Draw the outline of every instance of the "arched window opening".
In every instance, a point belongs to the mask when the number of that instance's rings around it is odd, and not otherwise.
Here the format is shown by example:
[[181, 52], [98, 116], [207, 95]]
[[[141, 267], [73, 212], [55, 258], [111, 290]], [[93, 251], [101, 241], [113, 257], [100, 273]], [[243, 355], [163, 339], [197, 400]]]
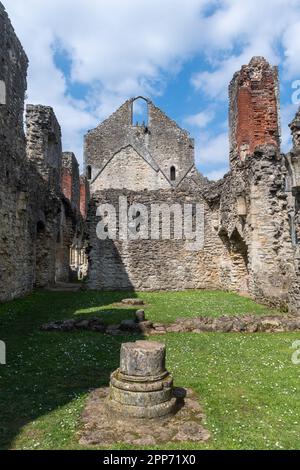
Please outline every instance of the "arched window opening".
[[132, 125], [134, 126], [138, 126], [147, 128], [148, 124], [148, 105], [147, 101], [143, 98], [138, 98], [132, 102]]
[[37, 224], [37, 232], [38, 234], [44, 232], [45, 230], [45, 225], [43, 221], [38, 221]]
[[91, 180], [92, 176], [92, 170], [90, 165], [88, 165], [86, 171], [86, 175], [88, 180]]
[[175, 181], [176, 179], [176, 169], [173, 165], [170, 169], [170, 179], [171, 181]]

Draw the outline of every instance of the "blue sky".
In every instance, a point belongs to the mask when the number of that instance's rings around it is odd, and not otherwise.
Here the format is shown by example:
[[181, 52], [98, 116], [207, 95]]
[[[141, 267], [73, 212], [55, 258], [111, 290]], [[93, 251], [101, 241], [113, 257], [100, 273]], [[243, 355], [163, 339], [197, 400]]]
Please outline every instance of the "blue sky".
[[53, 106], [62, 127], [64, 150], [74, 151], [81, 164], [83, 157], [83, 136], [87, 130], [94, 127], [111, 113], [129, 97], [140, 95], [149, 97], [181, 126], [187, 129], [196, 140], [196, 163], [200, 171], [212, 179], [220, 178], [228, 170], [227, 88], [232, 75], [255, 55], [264, 55], [272, 64], [280, 66], [281, 91], [282, 149], [286, 152], [290, 145], [288, 124], [300, 105], [292, 101], [293, 83], [300, 78], [300, 0], [254, 0], [250, 2], [235, 0], [82, 0], [2, 0], [10, 16], [30, 60], [28, 83], [28, 102]]

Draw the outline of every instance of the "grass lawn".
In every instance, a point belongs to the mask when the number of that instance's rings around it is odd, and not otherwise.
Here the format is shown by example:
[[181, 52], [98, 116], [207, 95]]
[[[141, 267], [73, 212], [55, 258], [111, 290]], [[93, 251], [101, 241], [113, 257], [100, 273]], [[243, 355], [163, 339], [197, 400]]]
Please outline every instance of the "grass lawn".
[[[50, 333], [38, 331], [41, 324], [48, 321], [77, 317], [100, 316], [108, 322], [114, 323], [133, 315], [134, 309], [118, 305], [121, 299], [129, 296], [125, 293], [104, 293], [90, 292], [68, 293], [50, 293], [39, 291], [26, 298], [11, 302], [0, 306], [0, 339], [7, 343], [7, 366], [0, 366], [0, 449], [80, 449], [76, 437], [80, 417], [89, 389], [108, 385], [110, 372], [118, 367], [120, 346], [122, 342], [136, 339], [136, 337], [120, 336], [113, 337], [92, 332]], [[291, 363], [292, 342], [300, 338], [300, 333], [257, 334], [226, 334], [218, 333], [196, 334], [168, 334], [154, 339], [167, 342], [168, 367], [174, 376], [176, 385], [191, 387], [197, 392], [207, 418], [206, 427], [212, 432], [212, 439], [206, 444], [193, 444], [189, 448], [219, 449], [264, 449], [296, 449], [300, 447], [300, 367]], [[183, 316], [238, 314], [254, 313], [260, 315], [275, 312], [246, 298], [223, 292], [190, 291], [177, 293], [147, 293], [135, 294], [146, 301], [147, 317], [154, 321], [170, 322]], [[168, 448], [179, 448], [178, 444], [170, 444]], [[115, 448], [125, 448], [116, 444]], [[188, 448], [186, 443], [181, 448]]]

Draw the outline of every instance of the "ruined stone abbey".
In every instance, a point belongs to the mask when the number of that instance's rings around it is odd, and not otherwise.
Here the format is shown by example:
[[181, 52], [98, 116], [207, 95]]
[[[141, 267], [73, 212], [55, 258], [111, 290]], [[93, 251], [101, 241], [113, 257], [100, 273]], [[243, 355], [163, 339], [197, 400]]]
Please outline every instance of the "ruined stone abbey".
[[[235, 74], [229, 86], [230, 170], [219, 182], [210, 182], [198, 172], [195, 166], [193, 139], [149, 100], [141, 97], [128, 100], [109, 118], [87, 133], [85, 140], [85, 176], [79, 176], [79, 166], [73, 152], [62, 152], [60, 127], [53, 110], [49, 106], [26, 105], [26, 133], [24, 133], [23, 117], [28, 60], [0, 2], [0, 176], [1, 180], [0, 193], [0, 300], [5, 301], [31, 292], [34, 287], [43, 287], [86, 276], [86, 288], [102, 290], [159, 290], [214, 289], [229, 290], [247, 294], [258, 301], [296, 312], [300, 305], [299, 203], [300, 185], [300, 109], [290, 126], [293, 138], [293, 147], [288, 155], [280, 152], [279, 87], [277, 68], [272, 66], [262, 57], [255, 57]], [[204, 246], [198, 251], [188, 251], [184, 239], [169, 239], [99, 240], [96, 231], [99, 222], [98, 205], [108, 203], [118, 207], [120, 196], [126, 197], [127, 204], [162, 205], [201, 203], [204, 208]], [[140, 123], [133, 122], [133, 106], [141, 99], [147, 107], [147, 121]]]

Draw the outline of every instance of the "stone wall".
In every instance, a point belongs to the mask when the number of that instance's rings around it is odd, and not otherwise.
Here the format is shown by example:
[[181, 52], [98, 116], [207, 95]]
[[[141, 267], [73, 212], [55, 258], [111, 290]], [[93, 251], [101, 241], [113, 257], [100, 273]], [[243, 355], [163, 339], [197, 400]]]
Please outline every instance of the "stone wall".
[[288, 195], [285, 190], [285, 177], [284, 160], [275, 147], [269, 146], [257, 147], [253, 154], [237, 170], [230, 173], [220, 182], [209, 187], [205, 193], [206, 199], [210, 205], [217, 208], [219, 224], [217, 229], [219, 236], [225, 240], [231, 248], [241, 254], [244, 260], [236, 274], [241, 278], [247, 279], [247, 291], [257, 300], [277, 306], [285, 306], [292, 305], [291, 298], [291, 291], [295, 276], [294, 258], [295, 254], [290, 229], [288, 203]]
[[58, 122], [52, 108], [47, 106], [33, 105], [28, 105], [26, 109], [27, 147], [27, 158], [33, 162], [35, 167], [47, 184], [49, 189], [60, 190], [60, 184], [62, 161], [61, 130]]
[[[149, 100], [147, 100], [148, 118], [147, 125], [134, 125], [132, 121], [133, 105], [137, 99], [132, 99], [125, 102], [114, 114], [95, 129], [88, 132], [85, 138], [85, 163], [87, 174], [90, 178], [91, 192], [111, 188], [128, 188], [134, 190], [147, 188], [151, 190], [164, 189], [177, 186], [194, 166], [194, 142], [186, 131], [180, 129], [178, 125], [168, 117]], [[138, 180], [135, 186], [137, 175]]]
[[141, 191], [148, 188], [152, 188], [154, 190], [167, 189], [171, 186], [160, 170], [157, 171], [147, 162], [143, 158], [133, 147], [127, 146], [116, 153], [111, 161], [103, 170], [101, 174], [92, 185], [93, 192], [99, 190], [112, 188], [119, 189], [126, 188], [135, 191]]
[[1, 63], [0, 72], [1, 95], [0, 108], [0, 217], [1, 221], [0, 232], [0, 300], [6, 300], [28, 292], [32, 283], [33, 274], [30, 261], [32, 253], [29, 241], [28, 226], [29, 222], [27, 211], [29, 202], [26, 184], [24, 180], [24, 172], [26, 153], [25, 139], [23, 127], [24, 98], [26, 89], [26, 78], [28, 61], [25, 53], [15, 33], [2, 4], [0, 2], [0, 59]]
[[[89, 275], [88, 284], [90, 288], [107, 290], [124, 289], [151, 290], [177, 290], [197, 288], [222, 288], [226, 283], [235, 290], [244, 290], [244, 279], [237, 276], [229, 278], [228, 274], [232, 269], [232, 260], [227, 247], [219, 237], [214, 227], [215, 219], [213, 212], [202, 197], [200, 188], [193, 190], [168, 190], [135, 192], [126, 190], [107, 190], [94, 193], [89, 209], [88, 220], [89, 242]], [[168, 204], [171, 208], [172, 204], [180, 204], [182, 208], [187, 203], [204, 205], [204, 238], [205, 242], [204, 247], [196, 251], [188, 251], [185, 239], [178, 240], [174, 239], [174, 217], [171, 215], [171, 240], [165, 240], [100, 240], [97, 236], [96, 230], [101, 218], [96, 215], [98, 205], [108, 203], [113, 205], [119, 214], [119, 196], [127, 197], [127, 204], [144, 204], [150, 216], [152, 204]], [[162, 225], [160, 231], [160, 238], [162, 233]]]
[[[25, 158], [25, 140], [23, 126], [24, 98], [27, 86], [26, 79], [27, 74], [28, 60], [20, 42], [16, 36], [3, 5], [0, 2], [0, 57], [1, 61], [0, 74], [0, 82], [1, 86], [0, 99], [0, 138], [1, 166], [6, 163], [9, 167], [13, 159], [21, 158]], [[9, 159], [1, 158], [5, 155], [9, 155]]]
[[[53, 283], [57, 280], [68, 280], [70, 272], [69, 261], [70, 246], [80, 240], [81, 246], [84, 232], [84, 225], [79, 213], [73, 210], [70, 201], [63, 196], [61, 189], [61, 130], [51, 107], [28, 105], [26, 118], [27, 134], [25, 142], [23, 119], [27, 69], [28, 61], [2, 4], [0, 2], [0, 56], [1, 60], [0, 75], [0, 217], [2, 222], [0, 229], [0, 301], [5, 301], [31, 292], [34, 286], [42, 287]], [[79, 180], [77, 198], [79, 206]]]

